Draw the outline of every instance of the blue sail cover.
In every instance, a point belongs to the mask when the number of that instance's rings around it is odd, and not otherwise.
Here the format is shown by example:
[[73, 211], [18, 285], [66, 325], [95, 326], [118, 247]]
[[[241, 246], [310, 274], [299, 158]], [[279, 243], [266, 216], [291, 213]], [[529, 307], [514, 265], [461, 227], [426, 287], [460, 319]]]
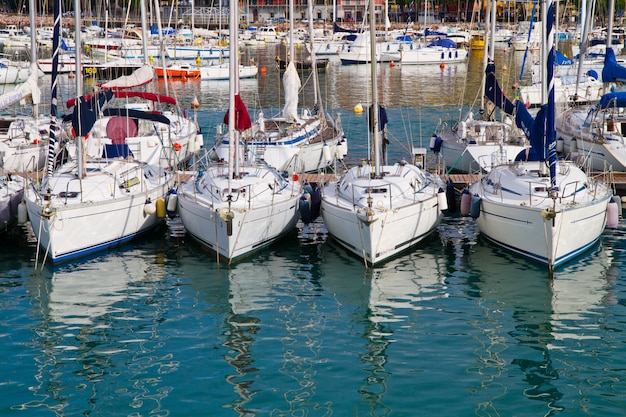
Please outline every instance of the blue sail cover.
[[158, 113], [153, 113], [135, 109], [123, 108], [107, 108], [102, 111], [103, 116], [114, 116], [125, 117], [144, 120], [152, 121], [169, 125], [170, 123], [170, 119], [163, 115]]
[[439, 39], [432, 42], [427, 46], [430, 47], [438, 47], [451, 48], [455, 48], [457, 47], [455, 42], [454, 41], [450, 39], [445, 38], [443, 39]]
[[602, 72], [602, 82], [621, 82], [626, 81], [626, 69], [617, 62], [614, 52], [612, 48], [609, 48], [606, 50], [604, 64]]
[[531, 143], [531, 152], [526, 156], [526, 152], [521, 152], [516, 158], [516, 160], [546, 160], [545, 136], [546, 126], [546, 117], [547, 105], [543, 105], [534, 119], [521, 101], [516, 101], [516, 126], [522, 130]]
[[566, 57], [560, 51], [556, 50], [555, 65], [573, 65], [574, 61]]
[[425, 37], [432, 36], [440, 36], [447, 37], [447, 34], [443, 32], [433, 31], [434, 30], [425, 29], [424, 34]]
[[86, 98], [86, 96], [80, 96], [78, 104], [74, 108], [72, 115], [72, 126], [77, 137], [83, 137], [90, 132], [96, 120], [99, 111], [106, 101], [110, 100], [113, 96], [113, 90], [105, 90]]
[[333, 22], [333, 33], [357, 33], [360, 31], [349, 29], [348, 29], [341, 27], [335, 22]]
[[[388, 122], [388, 118], [386, 110], [384, 106], [380, 105], [378, 106], [379, 112], [379, 131], [383, 131], [385, 127]], [[370, 132], [373, 132], [373, 126], [374, 122], [373, 115], [373, 107], [369, 107], [368, 111], [369, 117], [369, 122]]]
[[608, 93], [603, 95], [598, 103], [599, 108], [616, 107], [626, 107], [626, 92], [614, 92]]
[[495, 64], [491, 61], [487, 66], [486, 70], [485, 95], [492, 103], [509, 115], [513, 115], [516, 106], [507, 98], [500, 87], [495, 74]]

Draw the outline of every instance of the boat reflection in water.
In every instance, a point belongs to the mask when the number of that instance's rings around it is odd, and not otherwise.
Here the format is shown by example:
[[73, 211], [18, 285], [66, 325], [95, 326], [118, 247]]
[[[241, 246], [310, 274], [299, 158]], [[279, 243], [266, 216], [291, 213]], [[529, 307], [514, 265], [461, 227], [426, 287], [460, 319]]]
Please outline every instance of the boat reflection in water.
[[[586, 368], [595, 361], [580, 356], [592, 357], [595, 343], [605, 344], [601, 339], [606, 332], [601, 328], [603, 306], [611, 298], [610, 285], [614, 271], [611, 265], [612, 251], [598, 244], [586, 260], [555, 272], [552, 281], [541, 267], [520, 259], [481, 238], [473, 248], [469, 258], [469, 277], [470, 291], [476, 292], [477, 302], [484, 312], [484, 319], [476, 322], [478, 332], [474, 339], [480, 345], [475, 349], [476, 361], [467, 371], [482, 376], [482, 382], [474, 389], [477, 400], [477, 413], [535, 414], [543, 415], [555, 410], [564, 410], [567, 404], [578, 404], [585, 399], [585, 376], [577, 375], [579, 385], [573, 384], [571, 376], [564, 375], [572, 370]], [[516, 407], [512, 408], [510, 399], [522, 391], [529, 401], [527, 405], [516, 401]], [[516, 382], [510, 378], [518, 373], [515, 368], [521, 370], [521, 379]], [[593, 378], [591, 369], [587, 378]]]
[[[25, 360], [22, 366], [34, 366], [33, 375], [37, 375], [37, 383], [28, 388], [33, 392], [31, 401], [18, 407], [54, 410], [62, 408], [67, 416], [102, 409], [97, 398], [119, 398], [118, 408], [134, 402], [140, 410], [142, 403], [148, 399], [152, 403], [150, 408], [168, 396], [168, 389], [153, 378], [148, 370], [156, 365], [164, 372], [177, 366], [167, 355], [154, 355], [159, 350], [158, 329], [160, 324], [158, 307], [153, 311], [154, 316], [146, 317], [145, 304], [159, 295], [153, 293], [163, 276], [163, 269], [159, 268], [152, 249], [144, 250], [126, 247], [91, 259], [52, 269], [48, 266], [38, 275], [31, 278], [26, 285], [41, 318], [33, 330], [34, 338], [23, 355], [33, 360]], [[168, 302], [172, 298], [164, 296], [155, 306]], [[101, 378], [106, 376], [110, 384], [103, 384]], [[129, 327], [135, 336], [128, 338]]]
[[[303, 415], [312, 410], [323, 410], [326, 416], [342, 408], [336, 395], [342, 382], [337, 380], [335, 389], [325, 384], [332, 379], [329, 375], [337, 364], [334, 358], [341, 353], [351, 360], [349, 353], [343, 350], [351, 343], [342, 343], [342, 339], [350, 338], [343, 328], [337, 328], [338, 315], [353, 314], [360, 306], [362, 279], [347, 283], [339, 272], [360, 274], [362, 270], [357, 263], [355, 268], [343, 263], [334, 252], [319, 251], [319, 247], [306, 244], [299, 248], [291, 243], [278, 244], [252, 258], [249, 262], [234, 265], [228, 272], [230, 314], [225, 314], [224, 323], [226, 338], [223, 346], [229, 349], [225, 359], [233, 369], [226, 378], [234, 393], [223, 397], [234, 399], [225, 406], [243, 414], [272, 403], [276, 405], [272, 412], [283, 415]], [[321, 274], [310, 270], [310, 265], [319, 265], [322, 257], [324, 267], [331, 268], [331, 273], [323, 278]], [[299, 255], [304, 262], [294, 261]], [[333, 298], [327, 294], [337, 294]]]

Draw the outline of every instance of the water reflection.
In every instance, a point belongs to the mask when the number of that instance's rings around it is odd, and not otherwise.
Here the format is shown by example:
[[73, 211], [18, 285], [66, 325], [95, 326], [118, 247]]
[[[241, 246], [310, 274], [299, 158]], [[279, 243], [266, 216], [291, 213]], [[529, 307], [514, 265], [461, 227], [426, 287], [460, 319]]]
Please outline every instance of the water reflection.
[[47, 268], [27, 282], [27, 288], [42, 319], [33, 330], [29, 348], [34, 352], [36, 385], [30, 387], [33, 399], [13, 408], [22, 410], [46, 408], [62, 415], [82, 414], [96, 411], [102, 399], [119, 398], [118, 407], [128, 406], [134, 409], [162, 413], [162, 402], [173, 388], [162, 384], [152, 376], [143, 375], [156, 365], [162, 374], [176, 371], [178, 362], [159, 352], [162, 342], [157, 331], [163, 312], [158, 301], [152, 311], [139, 310], [154, 297], [164, 272], [153, 252], [127, 248], [81, 262], [53, 269]]
[[[330, 290], [323, 285], [320, 257], [325, 257], [324, 266], [336, 265], [339, 270], [343, 269], [316, 247], [305, 243], [301, 248], [292, 241], [279, 243], [268, 250], [251, 258], [248, 262], [235, 264], [228, 270], [229, 294], [228, 300], [230, 312], [224, 316], [225, 340], [224, 345], [228, 350], [224, 358], [232, 368], [225, 380], [231, 385], [234, 396], [223, 406], [233, 409], [240, 415], [255, 416], [258, 410], [265, 410], [276, 416], [288, 416], [305, 415], [312, 409], [329, 416], [333, 413], [335, 393], [319, 382], [330, 380], [324, 376], [335, 348], [333, 344], [329, 347], [329, 335], [325, 332], [329, 326], [329, 317], [334, 317], [340, 307], [338, 301], [331, 297], [321, 297]], [[264, 408], [266, 404], [273, 404], [271, 411]]]
[[445, 268], [443, 261], [438, 255], [419, 250], [413, 254], [399, 258], [379, 269], [373, 271], [370, 294], [371, 321], [381, 323], [403, 322], [409, 320], [409, 315], [417, 311], [428, 308], [429, 302], [439, 298], [447, 298], [446, 285], [442, 273]]
[[[476, 411], [482, 413], [515, 412], [507, 407], [507, 396], [512, 394], [505, 388], [512, 385], [502, 380], [511, 372], [510, 364], [517, 366], [522, 373], [525, 384], [524, 394], [527, 398], [545, 403], [544, 413], [556, 407], [555, 403], [564, 395], [552, 384], [558, 377], [554, 369], [548, 346], [554, 340], [551, 330], [550, 314], [551, 310], [551, 291], [549, 278], [540, 267], [525, 262], [481, 240], [474, 248], [471, 255], [472, 276], [470, 284], [479, 295], [478, 306], [483, 309], [484, 320], [475, 323], [478, 331], [475, 337], [478, 346], [475, 350], [476, 364], [467, 371], [483, 376], [482, 381], [476, 389], [476, 395], [481, 398]], [[513, 323], [505, 325], [511, 319]]]
[[395, 343], [403, 343], [407, 341], [407, 332], [423, 329], [428, 325], [420, 315], [421, 310], [435, 309], [438, 300], [448, 297], [446, 282], [442, 273], [444, 269], [443, 260], [429, 249], [439, 237], [431, 237], [424, 242], [423, 248], [387, 263], [383, 266], [366, 272], [370, 285], [367, 321], [364, 335], [366, 339], [365, 352], [359, 355], [364, 363], [367, 374], [359, 391], [362, 397], [362, 409], [358, 415], [392, 415], [393, 411], [385, 399], [391, 380], [396, 383], [406, 377], [411, 381], [410, 375], [394, 375], [387, 369], [389, 357], [388, 349]]
[[601, 246], [574, 264], [569, 265], [556, 273], [552, 285], [552, 318], [551, 322], [554, 341], [549, 347], [553, 349], [566, 349], [569, 344], [588, 339], [601, 339], [604, 334], [601, 317], [603, 308], [616, 303], [616, 294], [613, 286], [618, 278], [618, 269], [612, 265], [613, 254], [611, 249]]
[[485, 377], [476, 391], [477, 395], [485, 397], [478, 408], [481, 412], [515, 411], [507, 407], [511, 386], [510, 382], [504, 383], [504, 377], [512, 372], [510, 365], [516, 365], [522, 373], [525, 386], [523, 392], [527, 399], [539, 402], [528, 407], [546, 415], [565, 409], [565, 405], [577, 399], [581, 391], [559, 382], [570, 368], [577, 369], [579, 365], [571, 363], [564, 368], [560, 354], [566, 354], [567, 359], [576, 352], [587, 354], [584, 346], [596, 342], [602, 343], [602, 310], [615, 299], [611, 285], [615, 277], [615, 268], [611, 267], [612, 259], [612, 250], [599, 245], [588, 255], [558, 271], [552, 281], [539, 266], [520, 259], [501, 249], [480, 240], [473, 250], [471, 256], [471, 276], [470, 287], [474, 288], [478, 297], [477, 302], [484, 312], [484, 320], [476, 323], [481, 333], [476, 339], [480, 344], [476, 351], [477, 363], [469, 370]]

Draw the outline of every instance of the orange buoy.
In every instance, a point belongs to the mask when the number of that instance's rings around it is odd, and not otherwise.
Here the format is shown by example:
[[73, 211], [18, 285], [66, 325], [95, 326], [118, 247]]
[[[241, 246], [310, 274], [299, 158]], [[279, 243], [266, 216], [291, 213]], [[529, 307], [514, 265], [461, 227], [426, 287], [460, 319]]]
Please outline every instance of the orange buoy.
[[183, 82], [186, 82], [187, 81], [187, 77], [185, 76], [183, 76], [182, 79]]
[[194, 109], [198, 109], [200, 106], [200, 104], [196, 96], [195, 95], [191, 103], [191, 107]]
[[395, 63], [392, 59], [392, 61], [390, 61], [390, 67], [395, 67]]
[[444, 70], [445, 66], [444, 62], [441, 62], [440, 65], [440, 69], [443, 70]]

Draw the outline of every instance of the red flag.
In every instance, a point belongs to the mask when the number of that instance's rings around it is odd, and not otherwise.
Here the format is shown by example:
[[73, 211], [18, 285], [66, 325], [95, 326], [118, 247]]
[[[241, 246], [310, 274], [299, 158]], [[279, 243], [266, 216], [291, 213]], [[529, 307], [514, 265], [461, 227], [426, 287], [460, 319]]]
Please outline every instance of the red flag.
[[[238, 93], [235, 97], [235, 130], [242, 131], [248, 129], [252, 127], [252, 123], [249, 114], [245, 105], [241, 99]], [[228, 124], [229, 120], [229, 109], [224, 116], [224, 124]]]

